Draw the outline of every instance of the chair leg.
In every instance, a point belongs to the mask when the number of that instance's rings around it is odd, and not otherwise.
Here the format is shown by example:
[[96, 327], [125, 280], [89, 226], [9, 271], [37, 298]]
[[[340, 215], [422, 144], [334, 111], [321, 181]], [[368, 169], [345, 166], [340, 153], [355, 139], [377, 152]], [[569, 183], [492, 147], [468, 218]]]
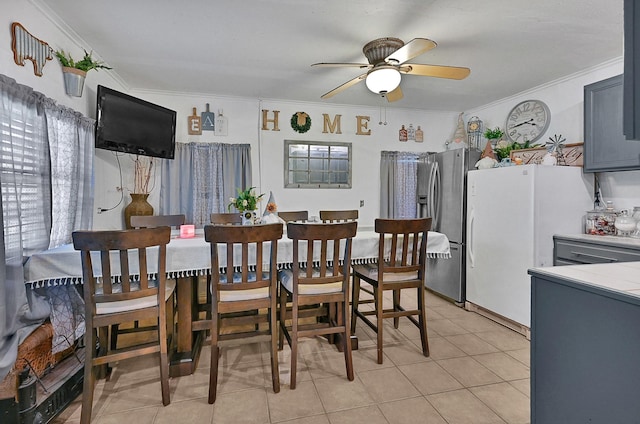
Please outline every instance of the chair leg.
[[354, 380], [354, 373], [352, 355], [352, 351], [350, 335], [349, 326], [347, 325], [346, 318], [348, 315], [348, 301], [346, 301], [341, 303], [341, 311], [338, 315], [339, 320], [336, 324], [344, 326], [343, 341], [344, 345], [343, 349], [345, 357], [346, 371], [349, 382]]
[[291, 359], [290, 382], [290, 389], [296, 389], [297, 365], [298, 335], [298, 317], [297, 298], [296, 302], [292, 302], [292, 325], [290, 335]]
[[218, 366], [219, 358], [218, 333], [218, 318], [217, 307], [212, 305], [212, 315], [210, 331], [211, 335], [211, 352], [210, 373], [209, 386], [208, 403], [211, 404], [215, 403], [217, 392]]
[[356, 330], [356, 322], [357, 316], [356, 311], [358, 310], [358, 306], [360, 290], [360, 278], [353, 275], [352, 281], [353, 281], [352, 285], [351, 314], [351, 334], [354, 334]]
[[[393, 308], [394, 312], [398, 312], [401, 310], [399, 309], [400, 303], [400, 298], [401, 290], [393, 290]], [[398, 330], [399, 324], [399, 316], [395, 316], [394, 319], [394, 328]]]
[[285, 325], [286, 327], [286, 311], [287, 295], [285, 290], [282, 287], [280, 290], [280, 316], [279, 323], [280, 327], [278, 345], [278, 349], [281, 350], [283, 349], [284, 341], [284, 334], [286, 330]]
[[[166, 321], [163, 319], [158, 319], [158, 334], [160, 346], [160, 356], [159, 360], [161, 385], [162, 401], [164, 406], [169, 405], [170, 401], [169, 374], [168, 352], [167, 345], [167, 332]], [[161, 316], [166, 316], [166, 311], [164, 307], [160, 307], [160, 312]]]
[[117, 348], [117, 342], [119, 326], [118, 324], [115, 324], [111, 326], [111, 331], [110, 340], [111, 350], [116, 350]]
[[277, 354], [279, 342], [278, 334], [280, 333], [278, 330], [278, 323], [276, 317], [276, 300], [272, 298], [272, 304], [269, 312], [271, 340], [271, 347], [270, 351], [271, 357], [271, 364], [272, 384], [274, 393], [278, 393], [280, 390], [279, 371], [278, 354]]
[[95, 375], [94, 366], [92, 365], [94, 356], [96, 351], [96, 341], [94, 332], [95, 330], [88, 328], [85, 333], [85, 357], [84, 376], [82, 400], [81, 419], [81, 424], [90, 424], [92, 412], [93, 396], [95, 381]]
[[376, 323], [377, 327], [377, 358], [378, 364], [383, 364], [383, 303], [383, 293], [381, 288], [381, 284], [378, 284], [375, 290]]
[[424, 356], [429, 357], [430, 353], [429, 349], [427, 329], [426, 312], [425, 299], [424, 301], [425, 291], [424, 286], [420, 286], [422, 287], [418, 287], [418, 297], [419, 319], [419, 324], [422, 347]]
[[[339, 309], [337, 304], [333, 302], [332, 302], [327, 305], [328, 314], [327, 319], [329, 323], [336, 318], [336, 314]], [[328, 341], [331, 345], [335, 344], [335, 334], [330, 334], [328, 335], [327, 336]]]

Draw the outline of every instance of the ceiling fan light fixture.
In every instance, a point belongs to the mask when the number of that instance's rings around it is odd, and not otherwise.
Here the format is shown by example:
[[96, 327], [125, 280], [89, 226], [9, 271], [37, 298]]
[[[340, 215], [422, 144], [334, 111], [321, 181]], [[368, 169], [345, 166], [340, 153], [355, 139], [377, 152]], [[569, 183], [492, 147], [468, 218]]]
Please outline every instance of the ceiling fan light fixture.
[[401, 81], [401, 74], [395, 67], [389, 66], [383, 66], [372, 69], [368, 74], [365, 81], [367, 88], [371, 91], [377, 94], [383, 94], [388, 93], [396, 89], [399, 85]]

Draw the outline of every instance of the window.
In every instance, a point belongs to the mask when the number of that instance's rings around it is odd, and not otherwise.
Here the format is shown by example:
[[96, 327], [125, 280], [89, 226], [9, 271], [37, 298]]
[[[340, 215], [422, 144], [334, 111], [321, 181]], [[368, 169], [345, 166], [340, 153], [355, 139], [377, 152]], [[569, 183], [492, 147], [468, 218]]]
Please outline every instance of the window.
[[285, 158], [285, 188], [351, 188], [351, 143], [336, 143], [312, 142], [285, 140], [284, 154]]

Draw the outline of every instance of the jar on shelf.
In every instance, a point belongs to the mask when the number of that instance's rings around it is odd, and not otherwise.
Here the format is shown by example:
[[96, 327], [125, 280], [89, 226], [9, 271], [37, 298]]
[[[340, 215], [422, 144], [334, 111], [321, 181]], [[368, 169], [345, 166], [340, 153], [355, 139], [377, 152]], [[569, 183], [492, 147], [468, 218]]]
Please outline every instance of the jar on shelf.
[[637, 224], [635, 219], [625, 210], [620, 213], [616, 218], [615, 221], [616, 235], [626, 237], [628, 237], [635, 233]]
[[616, 210], [615, 210], [611, 201], [607, 201], [607, 208], [603, 210], [592, 210], [587, 212], [585, 224], [585, 233], [595, 235], [615, 235], [616, 231], [615, 222], [618, 214]]

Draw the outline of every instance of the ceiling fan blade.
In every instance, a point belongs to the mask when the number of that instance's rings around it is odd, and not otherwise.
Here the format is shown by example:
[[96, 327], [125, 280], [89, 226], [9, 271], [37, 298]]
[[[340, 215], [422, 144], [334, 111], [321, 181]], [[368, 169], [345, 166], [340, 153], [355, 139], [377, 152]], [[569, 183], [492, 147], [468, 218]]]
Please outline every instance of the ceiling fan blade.
[[400, 67], [400, 72], [412, 75], [426, 76], [460, 80], [466, 78], [471, 72], [469, 68], [463, 67], [444, 66], [438, 65], [416, 64], [407, 64]]
[[390, 92], [385, 95], [385, 98], [386, 96], [388, 102], [392, 102], [397, 101], [403, 98], [403, 93], [399, 85], [397, 88]]
[[436, 47], [437, 45], [434, 41], [424, 38], [415, 38], [407, 43], [390, 55], [385, 58], [385, 62], [394, 62], [398, 64], [401, 64], [427, 51]]
[[361, 75], [360, 75], [353, 79], [346, 82], [321, 96], [322, 99], [326, 99], [331, 97], [340, 92], [352, 86], [365, 79], [367, 75], [366, 73]]
[[362, 69], [371, 67], [373, 66], [369, 64], [359, 63], [315, 63], [310, 66], [327, 67], [357, 67]]

